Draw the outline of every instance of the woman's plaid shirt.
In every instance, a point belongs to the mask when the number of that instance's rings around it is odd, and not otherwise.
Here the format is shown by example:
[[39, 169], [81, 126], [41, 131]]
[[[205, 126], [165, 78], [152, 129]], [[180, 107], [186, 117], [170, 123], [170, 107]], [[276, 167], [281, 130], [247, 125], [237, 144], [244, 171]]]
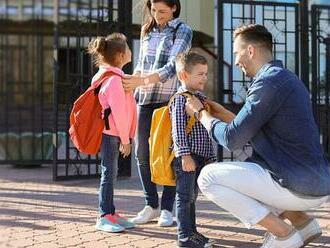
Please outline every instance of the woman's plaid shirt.
[[[175, 58], [179, 53], [187, 51], [191, 48], [192, 36], [192, 29], [186, 24], [177, 18], [172, 20], [161, 30], [157, 27], [153, 28], [150, 33], [143, 37], [141, 35], [139, 57], [137, 65], [134, 72], [141, 72], [141, 75], [145, 75], [155, 73], [159, 74], [161, 81], [158, 83], [140, 87], [136, 89], [135, 96], [139, 105], [143, 105], [155, 103], [163, 103], [168, 101], [172, 95], [176, 92], [180, 82], [177, 80], [175, 66]], [[174, 36], [175, 39], [173, 43]]]
[[[185, 131], [188, 121], [188, 116], [185, 109], [186, 99], [183, 95], [176, 94], [170, 106], [170, 113], [172, 125], [172, 129], [173, 147], [176, 157], [181, 157], [179, 156], [194, 154], [202, 156], [207, 159], [212, 161], [216, 158], [213, 145], [211, 140], [207, 131], [199, 121], [196, 122], [193, 127], [191, 132], [187, 135]], [[197, 91], [194, 95], [204, 104], [206, 97]], [[187, 92], [187, 90], [183, 87], [178, 88], [178, 93]]]

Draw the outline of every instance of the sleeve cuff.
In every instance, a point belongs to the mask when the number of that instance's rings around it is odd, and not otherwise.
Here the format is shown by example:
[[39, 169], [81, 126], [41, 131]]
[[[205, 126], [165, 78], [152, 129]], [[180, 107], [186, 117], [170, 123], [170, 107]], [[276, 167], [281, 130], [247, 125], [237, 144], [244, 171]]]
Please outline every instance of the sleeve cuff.
[[170, 74], [166, 69], [163, 68], [161, 69], [156, 70], [156, 74], [157, 72], [160, 78], [160, 82], [164, 83], [169, 79], [171, 75]]
[[121, 143], [124, 144], [129, 144], [130, 142], [130, 141], [129, 137], [120, 137]]
[[218, 119], [214, 118], [211, 120], [210, 128], [211, 129], [207, 130], [209, 134], [209, 135], [212, 139], [216, 141], [217, 140], [214, 135], [215, 124], [216, 126], [219, 122], [220, 123], [222, 122]]
[[189, 148], [180, 148], [179, 150], [175, 151], [175, 157], [179, 157], [187, 155], [190, 155], [191, 153]]

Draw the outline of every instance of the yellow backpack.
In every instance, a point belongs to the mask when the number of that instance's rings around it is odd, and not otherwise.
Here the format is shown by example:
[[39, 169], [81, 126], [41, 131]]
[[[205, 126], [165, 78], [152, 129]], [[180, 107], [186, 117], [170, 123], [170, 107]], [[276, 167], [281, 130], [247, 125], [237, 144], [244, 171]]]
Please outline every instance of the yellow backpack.
[[[151, 175], [151, 181], [159, 185], [174, 186], [176, 185], [175, 181], [176, 177], [172, 167], [172, 162], [174, 158], [174, 153], [171, 148], [173, 143], [171, 132], [172, 127], [170, 115], [169, 110], [171, 104], [174, 98], [174, 95], [170, 100], [167, 106], [162, 107], [157, 109], [153, 112], [150, 134], [149, 143], [150, 165]], [[190, 117], [186, 129], [187, 134], [191, 132], [192, 128], [196, 121], [194, 117]], [[192, 95], [189, 93], [179, 93], [187, 98]]]

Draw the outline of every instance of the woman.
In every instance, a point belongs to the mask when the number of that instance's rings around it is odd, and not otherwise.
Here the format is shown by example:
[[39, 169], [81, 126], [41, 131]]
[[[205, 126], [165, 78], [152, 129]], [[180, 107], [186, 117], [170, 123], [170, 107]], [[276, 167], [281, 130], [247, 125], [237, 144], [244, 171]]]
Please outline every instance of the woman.
[[192, 36], [192, 29], [179, 19], [181, 6], [179, 0], [146, 0], [144, 4], [144, 22], [141, 33], [139, 59], [133, 75], [124, 77], [123, 81], [123, 85], [126, 91], [130, 91], [135, 90], [135, 94], [138, 106], [138, 119], [137, 132], [135, 140], [136, 146], [136, 154], [141, 182], [144, 190], [146, 205], [131, 221], [137, 224], [143, 224], [151, 221], [161, 215], [157, 223], [161, 226], [171, 226], [173, 223], [173, 217], [172, 213], [175, 196], [175, 187], [164, 186], [160, 208], [158, 197], [156, 184], [151, 181], [149, 158], [149, 146], [148, 141], [150, 130], [152, 115], [154, 110], [167, 104], [171, 95], [176, 92], [179, 83], [176, 77], [175, 67], [174, 62], [177, 55], [182, 52], [189, 50], [191, 46]]

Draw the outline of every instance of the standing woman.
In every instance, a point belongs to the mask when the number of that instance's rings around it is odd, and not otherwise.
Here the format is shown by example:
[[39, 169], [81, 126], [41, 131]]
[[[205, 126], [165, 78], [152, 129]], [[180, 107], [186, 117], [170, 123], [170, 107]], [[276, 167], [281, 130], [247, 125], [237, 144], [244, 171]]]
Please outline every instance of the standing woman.
[[151, 181], [151, 177], [149, 159], [149, 145], [148, 141], [150, 134], [150, 130], [152, 115], [154, 110], [163, 106], [167, 105], [170, 98], [177, 90], [179, 82], [176, 76], [175, 65], [175, 59], [178, 54], [191, 49], [192, 33], [192, 29], [178, 18], [181, 10], [180, 0], [145, 0], [144, 5], [144, 21], [141, 32], [139, 60], [133, 75], [126, 76], [123, 80], [123, 85], [126, 91], [130, 91], [135, 90], [135, 94], [138, 106], [138, 122], [136, 138], [135, 137], [136, 148], [135, 152], [141, 181], [144, 191], [146, 206], [131, 221], [137, 224], [144, 224], [158, 217], [158, 225], [163, 226], [171, 226], [173, 223], [173, 217], [172, 213], [175, 196], [175, 187], [169, 186], [164, 186], [160, 207], [156, 185]]

